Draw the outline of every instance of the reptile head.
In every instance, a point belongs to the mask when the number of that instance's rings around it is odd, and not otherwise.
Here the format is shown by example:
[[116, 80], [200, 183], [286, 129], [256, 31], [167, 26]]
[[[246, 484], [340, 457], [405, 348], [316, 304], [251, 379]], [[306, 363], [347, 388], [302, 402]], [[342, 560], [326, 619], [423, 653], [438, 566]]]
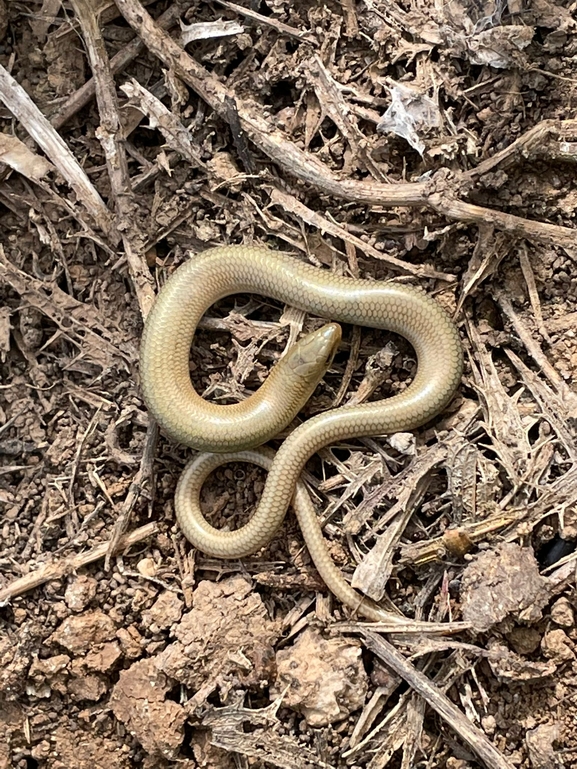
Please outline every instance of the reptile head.
[[335, 323], [330, 323], [315, 331], [308, 334], [298, 341], [287, 354], [286, 363], [290, 370], [296, 375], [305, 379], [318, 382], [331, 364], [342, 337], [341, 327]]

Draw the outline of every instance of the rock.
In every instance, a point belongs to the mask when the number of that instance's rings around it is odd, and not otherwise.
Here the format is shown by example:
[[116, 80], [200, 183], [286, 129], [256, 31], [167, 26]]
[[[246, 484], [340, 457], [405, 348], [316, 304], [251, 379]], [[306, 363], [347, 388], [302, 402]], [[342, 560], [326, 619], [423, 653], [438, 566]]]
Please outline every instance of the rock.
[[116, 634], [121, 646], [121, 648], [125, 656], [130, 659], [136, 659], [141, 655], [142, 649], [142, 643], [143, 639], [138, 630], [133, 624], [127, 628], [119, 628]]
[[197, 692], [211, 681], [218, 681], [223, 697], [230, 688], [239, 684], [249, 688], [260, 688], [268, 683], [275, 675], [273, 645], [279, 634], [278, 624], [268, 619], [268, 612], [259, 595], [253, 591], [251, 583], [243, 577], [237, 576], [218, 583], [206, 581], [200, 582], [193, 594], [194, 609], [184, 615], [174, 630], [177, 641], [164, 649], [156, 658], [159, 669]]
[[574, 609], [569, 600], [561, 596], [553, 605], [551, 609], [551, 617], [554, 622], [564, 628], [572, 628], [575, 623]]
[[69, 617], [63, 621], [50, 638], [50, 642], [56, 642], [74, 654], [84, 654], [95, 644], [102, 643], [113, 639], [116, 633], [116, 629], [112, 620], [101, 611], [97, 610]]
[[89, 652], [83, 660], [87, 668], [99, 672], [108, 672], [113, 668], [121, 657], [122, 653], [118, 642], [114, 641], [103, 644], [102, 648], [98, 650]]
[[174, 592], [167, 590], [160, 595], [151, 608], [143, 612], [142, 619], [144, 626], [149, 627], [155, 631], [167, 628], [179, 621], [182, 615], [184, 604]]
[[487, 659], [494, 674], [503, 680], [526, 681], [539, 681], [553, 675], [556, 671], [556, 664], [551, 661], [529, 660], [512, 652], [503, 644], [495, 640], [488, 642], [488, 655]]
[[85, 700], [95, 702], [100, 699], [107, 690], [106, 684], [98, 675], [86, 675], [76, 678], [72, 678], [68, 684], [68, 690], [73, 700]]
[[559, 663], [575, 659], [574, 645], [566, 634], [562, 629], [556, 629], [546, 633], [541, 642], [541, 649], [546, 657]]
[[65, 696], [67, 689], [67, 682], [69, 675], [69, 666], [72, 659], [67, 655], [62, 654], [45, 659], [35, 659], [28, 672], [28, 679], [26, 685], [27, 696], [39, 698], [49, 698], [54, 691]]
[[70, 662], [70, 656], [63, 654], [44, 659], [36, 659], [32, 664], [29, 671], [29, 677], [40, 677], [50, 679], [60, 673], [67, 668]]
[[463, 573], [461, 594], [463, 619], [471, 624], [477, 631], [485, 632], [498, 623], [510, 616], [523, 622], [534, 622], [542, 618], [541, 610], [549, 600], [548, 581], [539, 574], [539, 566], [531, 549], [520, 547], [513, 543], [503, 543], [493, 550], [482, 552], [472, 560]]
[[557, 754], [552, 743], [559, 741], [561, 737], [561, 729], [559, 724], [553, 723], [544, 723], [531, 730], [527, 731], [525, 739], [532, 769], [562, 769], [564, 766], [561, 756]]
[[534, 628], [520, 626], [515, 627], [507, 634], [507, 638], [515, 652], [519, 654], [526, 655], [532, 654], [539, 646], [541, 642], [541, 634]]
[[139, 573], [146, 577], [155, 577], [157, 573], [157, 566], [153, 558], [144, 558], [139, 561], [136, 566]]
[[293, 646], [277, 653], [278, 676], [271, 694], [276, 697], [283, 695], [283, 704], [300, 712], [304, 715], [309, 725], [317, 727], [334, 723], [345, 718], [364, 704], [368, 687], [368, 680], [362, 661], [360, 644], [340, 638], [324, 639], [317, 631], [306, 629]]
[[80, 575], [67, 586], [64, 597], [66, 604], [70, 610], [77, 612], [84, 611], [88, 605], [95, 597], [98, 583], [95, 579], [84, 575]]
[[101, 769], [101, 767], [114, 767], [114, 769], [128, 769], [132, 765], [127, 758], [131, 748], [122, 744], [121, 739], [115, 740], [101, 735], [93, 729], [83, 730], [74, 725], [58, 725], [49, 736], [51, 747], [49, 769]]
[[161, 755], [169, 759], [176, 756], [184, 736], [184, 724], [186, 720], [186, 714], [183, 708], [175, 702], [165, 699], [166, 694], [174, 685], [157, 667], [155, 659], [145, 659], [134, 663], [129, 669], [121, 672], [119, 680], [113, 690], [110, 700], [110, 705], [117, 719], [122, 722], [147, 752], [153, 755]]

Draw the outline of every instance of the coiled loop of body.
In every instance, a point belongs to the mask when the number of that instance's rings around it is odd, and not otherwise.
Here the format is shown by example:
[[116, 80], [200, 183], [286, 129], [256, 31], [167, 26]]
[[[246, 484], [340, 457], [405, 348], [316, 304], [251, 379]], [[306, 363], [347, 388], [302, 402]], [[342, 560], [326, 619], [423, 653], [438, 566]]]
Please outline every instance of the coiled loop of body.
[[[299, 478], [306, 461], [321, 448], [341, 440], [413, 430], [437, 415], [451, 399], [461, 379], [463, 360], [457, 328], [442, 307], [427, 295], [412, 286], [341, 277], [304, 263], [289, 255], [260, 247], [230, 246], [214, 248], [194, 257], [177, 269], [162, 289], [146, 321], [141, 348], [141, 378], [144, 397], [149, 410], [170, 437], [202, 452], [186, 466], [178, 484], [175, 500], [176, 516], [186, 538], [201, 551], [222, 558], [239, 558], [253, 553], [268, 543], [278, 529], [292, 500], [310, 554], [324, 582], [341, 601], [371, 620], [396, 618], [353, 590], [330, 558], [310, 497]], [[313, 391], [331, 362], [340, 340], [340, 327], [334, 322], [302, 338], [277, 364], [257, 392], [241, 403], [223, 406], [204, 401], [194, 390], [189, 375], [189, 353], [195, 330], [205, 310], [217, 300], [233, 293], [255, 293], [276, 299], [326, 319], [393, 331], [408, 339], [415, 351], [418, 363], [415, 379], [404, 392], [384, 400], [334, 409], [313, 417], [292, 431], [275, 456], [269, 449], [257, 448], [280, 432], [292, 420]], [[219, 465], [232, 461], [255, 462], [269, 471], [259, 505], [248, 523], [236, 531], [220, 531], [209, 525], [199, 508], [199, 492], [207, 476]]]

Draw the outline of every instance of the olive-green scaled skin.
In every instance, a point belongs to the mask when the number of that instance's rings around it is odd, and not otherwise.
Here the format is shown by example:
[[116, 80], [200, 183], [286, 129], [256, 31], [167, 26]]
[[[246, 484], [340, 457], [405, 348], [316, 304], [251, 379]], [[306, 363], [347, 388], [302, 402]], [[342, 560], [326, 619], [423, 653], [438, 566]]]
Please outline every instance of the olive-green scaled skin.
[[[310, 498], [298, 479], [308, 458], [318, 450], [340, 440], [412, 430], [430, 420], [446, 406], [454, 394], [462, 375], [462, 351], [457, 328], [441, 306], [418, 289], [396, 283], [384, 283], [338, 276], [301, 262], [292, 256], [260, 247], [231, 246], [215, 248], [196, 256], [176, 270], [161, 291], [146, 322], [141, 349], [141, 375], [144, 397], [151, 412], [170, 437], [202, 451], [218, 452], [221, 456], [202, 454], [187, 465], [176, 490], [176, 516], [187, 539], [205, 553], [222, 558], [239, 558], [251, 554], [267, 544], [280, 526], [292, 499], [311, 556], [328, 587], [346, 604], [368, 618], [391, 620], [392, 616], [352, 590], [330, 558]], [[293, 347], [275, 367], [259, 391], [238, 405], [220, 406], [206, 402], [193, 390], [189, 373], [189, 352], [196, 326], [207, 308], [225, 295], [248, 292], [268, 296], [327, 319], [393, 331], [408, 339], [417, 354], [418, 368], [414, 381], [404, 392], [389, 399], [330, 410], [307, 421], [290, 434], [272, 460], [270, 451], [248, 451], [277, 434], [291, 421], [316, 386], [333, 357], [340, 338], [340, 328], [333, 323], [305, 338], [302, 352]], [[228, 461], [249, 461], [270, 470], [259, 505], [249, 522], [237, 531], [219, 531], [207, 524], [197, 502], [202, 484], [212, 469]]]

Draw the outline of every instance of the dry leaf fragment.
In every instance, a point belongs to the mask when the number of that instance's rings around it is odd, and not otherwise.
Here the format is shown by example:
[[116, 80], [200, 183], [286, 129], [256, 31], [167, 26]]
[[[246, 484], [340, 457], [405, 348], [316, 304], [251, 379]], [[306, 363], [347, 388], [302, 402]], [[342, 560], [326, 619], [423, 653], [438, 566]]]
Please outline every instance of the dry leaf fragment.
[[557, 722], [541, 724], [534, 729], [528, 731], [525, 738], [532, 769], [563, 769], [564, 763], [557, 754], [553, 746], [554, 743], [559, 741], [562, 735], [562, 731], [561, 727]]
[[150, 128], [156, 128], [160, 131], [169, 147], [174, 150], [196, 167], [203, 167], [204, 163], [201, 157], [200, 149], [194, 142], [186, 126], [157, 98], [153, 94], [138, 83], [135, 79], [131, 80], [121, 85], [120, 89], [127, 95], [134, 106], [148, 117]]
[[54, 166], [47, 160], [43, 157], [31, 151], [21, 140], [16, 137], [5, 134], [0, 134], [0, 161], [32, 181], [37, 182], [44, 178], [49, 172], [54, 170]]
[[475, 35], [467, 41], [468, 57], [472, 63], [480, 65], [489, 65], [495, 68], [503, 69], [522, 62], [518, 53], [530, 44], [535, 33], [534, 29], [526, 26], [518, 25], [508, 25], [487, 30]]
[[193, 41], [211, 38], [215, 38], [244, 33], [244, 27], [239, 23], [235, 21], [218, 20], [213, 22], [202, 22], [186, 25], [181, 22], [181, 42], [184, 47]]

